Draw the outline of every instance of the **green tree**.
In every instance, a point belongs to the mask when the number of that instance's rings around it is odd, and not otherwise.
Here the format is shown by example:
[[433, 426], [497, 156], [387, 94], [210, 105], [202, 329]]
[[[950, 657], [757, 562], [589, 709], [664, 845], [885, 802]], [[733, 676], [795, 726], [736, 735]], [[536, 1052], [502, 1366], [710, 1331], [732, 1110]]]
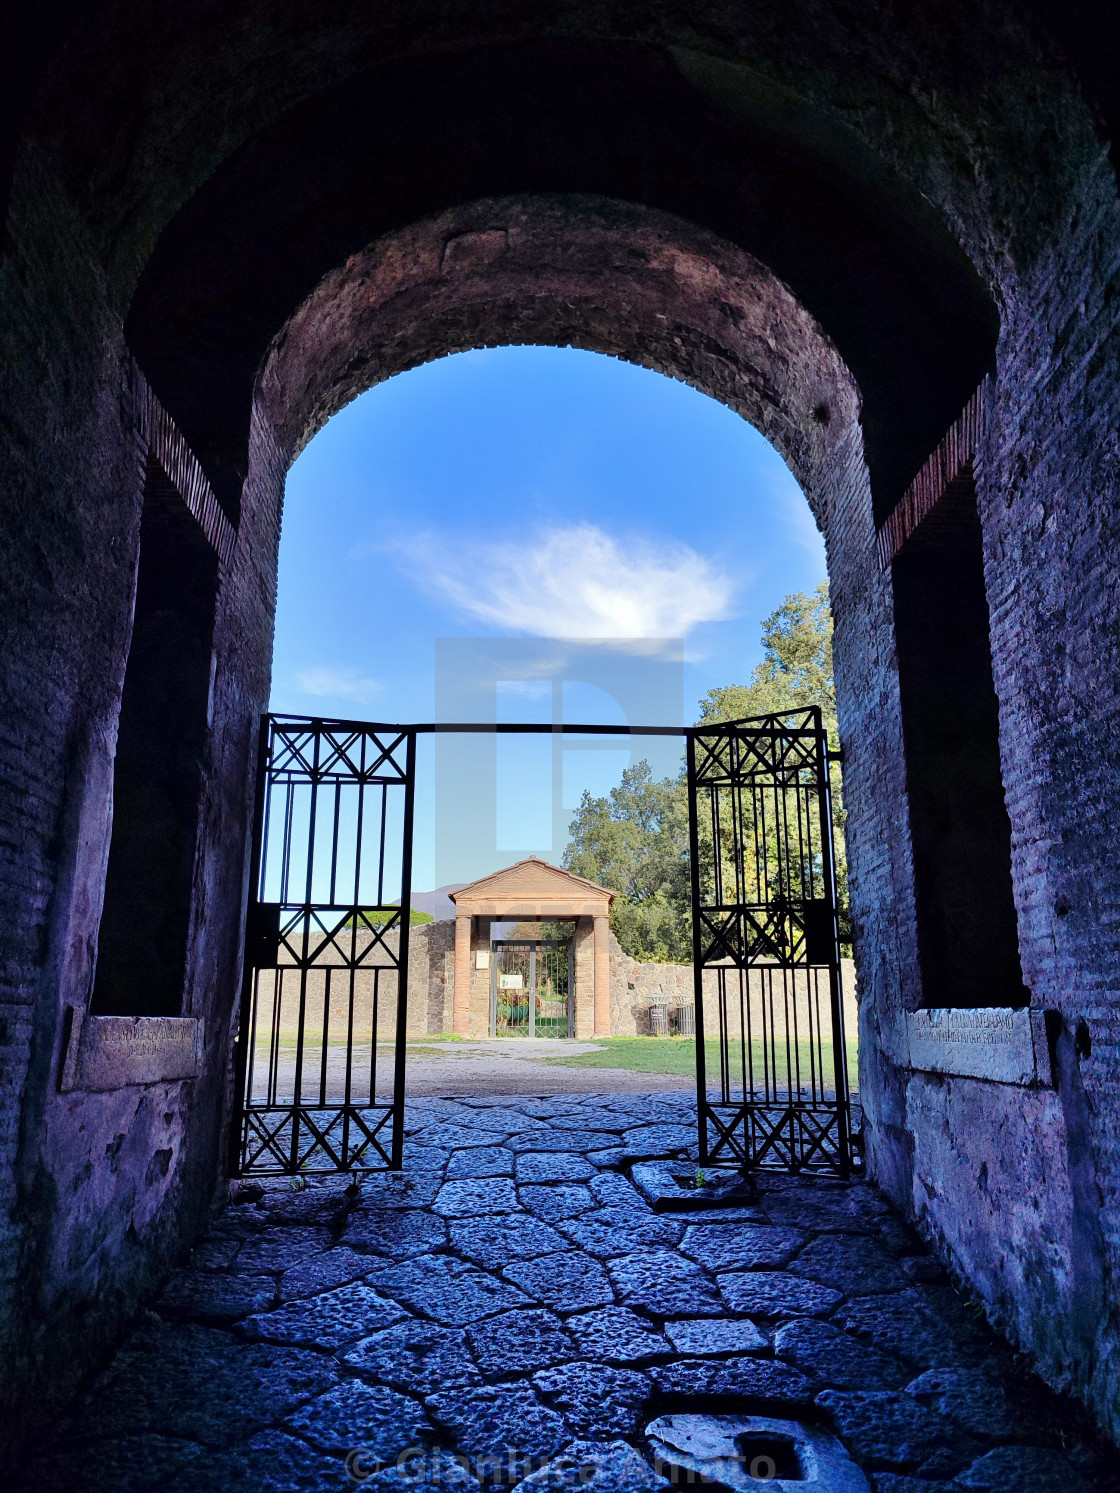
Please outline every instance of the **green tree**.
[[[691, 937], [687, 794], [684, 776], [656, 781], [647, 761], [628, 769], [619, 786], [603, 799], [585, 792], [571, 827], [564, 865], [616, 892], [610, 923], [624, 950], [637, 959], [684, 963], [691, 958]], [[838, 746], [832, 655], [832, 621], [825, 584], [811, 593], [792, 593], [762, 624], [763, 658], [746, 684], [715, 687], [700, 702], [699, 724], [755, 717], [819, 704], [832, 748]], [[849, 941], [847, 878], [839, 768], [833, 763], [831, 781], [842, 939]]]
[[682, 778], [655, 780], [648, 762], [643, 760], [624, 772], [621, 783], [604, 798], [594, 798], [585, 790], [572, 825], [563, 864], [569, 869], [616, 892], [611, 914], [611, 926], [622, 947], [635, 959], [663, 962], [683, 962], [691, 959], [687, 801]]

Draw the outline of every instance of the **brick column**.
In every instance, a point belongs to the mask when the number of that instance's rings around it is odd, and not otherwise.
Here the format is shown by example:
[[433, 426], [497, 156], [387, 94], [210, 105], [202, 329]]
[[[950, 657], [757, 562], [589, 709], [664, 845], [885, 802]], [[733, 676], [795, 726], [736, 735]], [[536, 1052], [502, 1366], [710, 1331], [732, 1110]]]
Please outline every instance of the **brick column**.
[[594, 1033], [597, 1038], [611, 1035], [610, 1006], [609, 931], [609, 921], [607, 916], [595, 916], [593, 949], [594, 965], [593, 990], [594, 998]]
[[471, 946], [471, 917], [467, 915], [457, 915], [455, 921], [454, 986], [453, 995], [453, 1034], [464, 1036], [469, 1035], [470, 1026]]

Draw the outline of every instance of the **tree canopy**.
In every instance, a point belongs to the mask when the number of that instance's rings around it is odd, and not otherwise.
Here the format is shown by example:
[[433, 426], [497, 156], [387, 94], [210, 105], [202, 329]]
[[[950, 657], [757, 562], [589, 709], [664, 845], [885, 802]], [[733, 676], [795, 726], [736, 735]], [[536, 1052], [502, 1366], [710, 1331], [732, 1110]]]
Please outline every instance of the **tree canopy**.
[[[687, 793], [683, 771], [678, 777], [655, 780], [647, 760], [624, 771], [620, 785], [603, 798], [584, 793], [570, 828], [564, 866], [615, 891], [610, 923], [623, 949], [637, 960], [660, 962], [687, 962], [692, 958]], [[734, 684], [711, 689], [700, 702], [699, 725], [748, 718], [819, 704], [832, 746], [838, 744], [832, 657], [832, 621], [825, 584], [812, 592], [790, 594], [762, 624], [763, 657], [746, 684]], [[831, 775], [842, 937], [847, 934], [847, 883], [839, 770], [834, 764]]]

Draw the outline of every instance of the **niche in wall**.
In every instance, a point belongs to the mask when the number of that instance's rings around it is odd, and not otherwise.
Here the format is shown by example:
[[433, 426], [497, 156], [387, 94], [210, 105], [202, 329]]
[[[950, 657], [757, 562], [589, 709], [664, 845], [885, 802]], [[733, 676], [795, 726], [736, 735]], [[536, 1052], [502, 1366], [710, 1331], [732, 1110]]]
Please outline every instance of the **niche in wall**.
[[198, 523], [155, 464], [149, 463], [142, 511], [134, 620], [122, 696], [114, 774], [112, 830], [91, 1013], [109, 1015], [176, 1016], [182, 1012], [202, 778], [207, 750], [213, 628], [219, 561]]
[[998, 708], [992, 673], [989, 617], [984, 582], [981, 532], [971, 465], [947, 489], [935, 508], [909, 537], [892, 563], [897, 651], [913, 853], [923, 1005], [927, 1007], [1008, 1007], [1029, 1003], [1021, 972], [1011, 872], [1011, 827], [1004, 796], [998, 741]]

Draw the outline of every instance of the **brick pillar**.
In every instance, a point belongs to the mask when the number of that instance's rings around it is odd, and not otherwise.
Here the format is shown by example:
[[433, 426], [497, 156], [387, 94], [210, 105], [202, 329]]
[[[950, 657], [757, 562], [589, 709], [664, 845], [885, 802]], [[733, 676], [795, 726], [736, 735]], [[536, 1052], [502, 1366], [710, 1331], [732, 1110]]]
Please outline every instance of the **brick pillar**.
[[467, 915], [457, 915], [455, 921], [454, 986], [453, 995], [453, 1032], [457, 1035], [465, 1036], [470, 1034], [471, 940], [471, 917]]
[[594, 1033], [597, 1038], [611, 1035], [610, 1006], [609, 928], [608, 916], [595, 916], [593, 939], [594, 974], [593, 981], [594, 1007]]

